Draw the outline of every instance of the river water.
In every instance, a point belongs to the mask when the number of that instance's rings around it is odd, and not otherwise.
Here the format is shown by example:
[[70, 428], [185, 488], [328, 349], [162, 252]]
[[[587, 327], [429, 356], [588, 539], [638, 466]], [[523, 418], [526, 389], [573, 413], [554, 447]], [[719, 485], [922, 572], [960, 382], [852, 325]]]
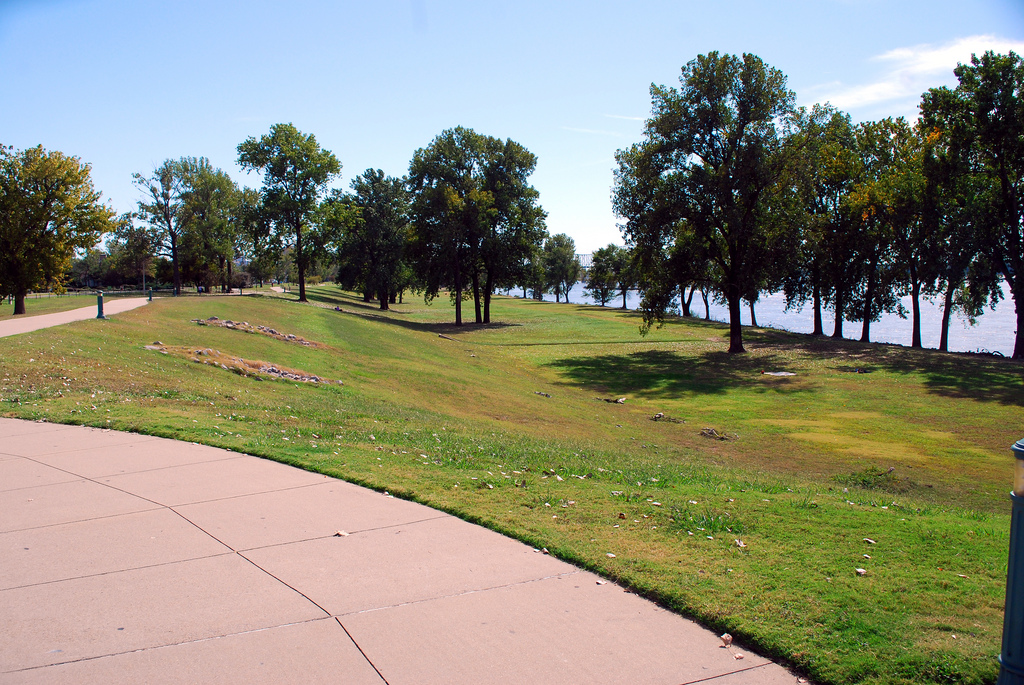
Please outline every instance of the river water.
[[[949, 327], [949, 350], [963, 352], [991, 351], [1011, 356], [1015, 342], [1016, 320], [1013, 300], [1005, 296], [993, 310], [987, 308], [974, 327], [954, 314]], [[755, 305], [755, 313], [759, 326], [809, 334], [813, 329], [813, 311], [809, 304], [801, 311], [786, 311], [784, 294], [762, 295]], [[902, 302], [909, 315], [905, 320], [894, 314], [883, 314], [878, 322], [871, 322], [870, 341], [911, 345], [912, 323], [910, 318], [911, 298], [907, 295]], [[940, 337], [942, 306], [941, 298], [931, 301], [922, 298], [920, 302], [922, 317], [921, 333], [923, 347], [937, 349]], [[728, 322], [728, 307], [711, 301], [709, 314], [714, 321]], [[583, 283], [577, 283], [570, 292], [570, 303], [596, 304], [593, 300], [583, 296]], [[860, 339], [862, 324], [858, 322], [844, 322], [844, 337], [851, 339]], [[822, 311], [825, 335], [831, 335], [835, 323], [831, 312]], [[704, 306], [698, 291], [694, 297], [691, 313], [704, 317]], [[639, 294], [630, 291], [627, 298], [627, 308], [636, 309], [639, 304]], [[741, 319], [744, 326], [751, 324], [749, 306], [743, 302]], [[621, 307], [622, 299], [620, 295], [608, 303], [608, 307]], [[554, 301], [554, 295], [545, 295], [544, 300]], [[1004, 288], [1004, 295], [1010, 294]]]

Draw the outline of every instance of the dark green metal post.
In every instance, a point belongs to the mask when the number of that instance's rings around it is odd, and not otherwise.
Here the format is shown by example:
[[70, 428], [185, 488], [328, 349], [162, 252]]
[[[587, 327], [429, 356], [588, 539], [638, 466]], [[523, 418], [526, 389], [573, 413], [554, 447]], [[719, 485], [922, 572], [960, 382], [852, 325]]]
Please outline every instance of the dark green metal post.
[[98, 310], [97, 319], [105, 319], [103, 308], [103, 295], [102, 291], [97, 293], [97, 302]]
[[1007, 584], [1004, 613], [1004, 622], [1000, 669], [997, 685], [1024, 685], [1024, 538], [1024, 481], [1024, 439], [1017, 441], [1012, 448], [1015, 458], [1016, 475], [1014, 491], [1010, 494], [1012, 505]]

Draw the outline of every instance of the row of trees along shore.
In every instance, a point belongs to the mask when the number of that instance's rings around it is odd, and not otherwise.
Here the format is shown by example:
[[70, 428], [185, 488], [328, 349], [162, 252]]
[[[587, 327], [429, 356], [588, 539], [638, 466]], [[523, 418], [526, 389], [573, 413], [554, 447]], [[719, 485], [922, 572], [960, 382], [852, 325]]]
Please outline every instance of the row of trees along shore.
[[[634, 288], [642, 293], [643, 331], [660, 322], [680, 302], [687, 315], [695, 292], [723, 299], [730, 312], [730, 352], [743, 352], [740, 302], [755, 303], [760, 293], [784, 291], [789, 307], [812, 306], [815, 334], [822, 334], [822, 309], [835, 312], [834, 337], [842, 337], [844, 322], [862, 322], [861, 340], [869, 340], [870, 326], [884, 311], [904, 315], [900, 297], [912, 296], [913, 346], [921, 346], [919, 297], [941, 296], [944, 302], [940, 349], [945, 350], [951, 312], [976, 317], [1001, 297], [1004, 279], [1014, 300], [1018, 324], [1013, 357], [1024, 353], [1024, 212], [1024, 63], [1019, 56], [987, 53], [956, 69], [957, 88], [933, 88], [922, 96], [920, 119], [912, 125], [901, 118], [854, 124], [849, 116], [826, 104], [798, 109], [784, 75], [753, 56], [711, 54], [699, 56], [682, 69], [680, 89], [652, 85], [653, 108], [641, 142], [618, 152], [612, 199], [628, 248], [608, 247], [595, 251], [587, 277], [587, 293], [602, 305]], [[476, 323], [489, 323], [491, 293], [514, 288], [566, 298], [581, 274], [572, 239], [565, 235], [548, 236], [537, 191], [527, 182], [538, 161], [524, 146], [457, 126], [414, 153], [406, 178], [394, 178], [371, 168], [352, 181], [350, 192], [329, 188], [342, 171], [337, 157], [290, 124], [276, 124], [267, 135], [247, 139], [237, 147], [239, 166], [261, 176], [262, 188], [241, 188], [203, 157], [170, 158], [148, 174], [134, 174], [141, 197], [136, 211], [116, 216], [93, 189], [87, 164], [58, 152], [0, 147], [0, 294], [15, 298], [15, 313], [23, 313], [25, 292], [42, 287], [61, 289], [75, 255], [110, 233], [106, 256], [95, 250], [80, 261], [82, 271], [103, 260], [121, 275], [166, 276], [178, 294], [184, 282], [225, 289], [245, 282], [297, 277], [300, 300], [306, 301], [306, 278], [331, 278], [387, 308], [409, 290], [423, 293], [428, 301], [447, 290], [455, 305], [455, 323], [462, 325], [462, 303], [472, 298]]]
[[941, 296], [944, 303], [940, 350], [947, 350], [949, 315], [957, 309], [971, 319], [1001, 298], [1004, 279], [1014, 303], [1018, 323], [1013, 358], [1024, 358], [1024, 265], [1024, 62], [1017, 54], [999, 55], [989, 52], [955, 68], [956, 88], [932, 88], [922, 96], [919, 119], [914, 125], [901, 118], [853, 124], [849, 116], [828, 105], [799, 108], [783, 74], [749, 53], [740, 57], [713, 52], [696, 58], [681, 69], [680, 88], [651, 85], [652, 109], [642, 142], [618, 152], [612, 201], [633, 254], [646, 328], [660, 322], [679, 296], [686, 305], [696, 289], [716, 292], [729, 307], [731, 353], [744, 352], [739, 314], [742, 300], [753, 304], [762, 292], [784, 292], [791, 308], [812, 304], [815, 334], [822, 335], [822, 308], [835, 312], [834, 337], [842, 337], [844, 322], [862, 322], [861, 340], [869, 341], [870, 324], [886, 311], [904, 315], [900, 297], [912, 296], [912, 346], [921, 347], [919, 297]]
[[[135, 212], [118, 215], [102, 204], [89, 179], [89, 167], [75, 158], [37, 148], [21, 152], [4, 147], [0, 229], [0, 292], [15, 299], [15, 314], [24, 313], [24, 295], [40, 287], [60, 290], [68, 273], [80, 284], [137, 282], [152, 277], [171, 282], [177, 295], [185, 284], [226, 289], [264, 280], [298, 280], [299, 300], [306, 301], [306, 279], [333, 279], [387, 309], [408, 290], [424, 293], [428, 301], [449, 290], [455, 304], [456, 324], [462, 325], [462, 301], [473, 299], [477, 324], [490, 322], [490, 297], [498, 289], [521, 287], [537, 298], [552, 290], [560, 300], [579, 278], [580, 268], [572, 239], [565, 235], [549, 236], [536, 190], [527, 182], [536, 166], [536, 157], [517, 142], [485, 136], [461, 127], [443, 131], [430, 145], [414, 152], [408, 176], [399, 179], [370, 168], [351, 182], [351, 192], [328, 188], [340, 175], [341, 162], [328, 150], [290, 124], [276, 124], [266, 136], [248, 138], [237, 147], [239, 167], [262, 176], [262, 188], [239, 188], [229, 176], [202, 157], [169, 158], [148, 174], [137, 173], [132, 178], [142, 197]], [[106, 252], [95, 247], [103, 234], [109, 234]], [[45, 190], [63, 187], [61, 198]], [[40, 243], [41, 235], [52, 235], [51, 243]], [[88, 250], [72, 264], [74, 252]]]

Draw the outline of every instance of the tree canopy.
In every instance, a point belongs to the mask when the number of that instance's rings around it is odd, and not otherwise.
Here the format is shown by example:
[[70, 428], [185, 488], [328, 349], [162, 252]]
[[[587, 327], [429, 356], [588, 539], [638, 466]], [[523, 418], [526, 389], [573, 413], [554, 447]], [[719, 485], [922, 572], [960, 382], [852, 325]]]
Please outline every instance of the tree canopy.
[[[730, 352], [744, 352], [740, 322], [740, 299], [759, 291], [780, 262], [780, 252], [786, 245], [785, 229], [770, 211], [772, 197], [791, 159], [785, 141], [795, 113], [793, 93], [787, 89], [785, 76], [753, 55], [733, 56], [714, 52], [699, 56], [682, 68], [680, 89], [652, 85], [652, 116], [646, 123], [644, 141], [618, 153], [613, 205], [626, 222], [623, 230], [629, 240], [640, 248], [638, 259], [648, 266], [646, 278], [668, 271], [651, 269], [674, 239], [678, 225], [682, 220], [714, 267], [711, 278], [728, 303], [730, 315]], [[645, 321], [662, 317], [662, 310], [645, 307]]]
[[292, 254], [298, 273], [300, 301], [307, 301], [305, 290], [306, 271], [312, 266], [313, 246], [303, 242], [304, 234], [330, 181], [341, 172], [341, 164], [331, 152], [321, 148], [312, 134], [304, 134], [291, 124], [274, 124], [269, 133], [258, 139], [251, 137], [238, 145], [238, 163], [244, 170], [261, 172], [263, 180], [262, 194], [265, 211], [272, 217], [280, 235], [287, 236], [286, 242], [292, 247]]
[[462, 126], [442, 132], [428, 147], [416, 150], [410, 165], [408, 183], [413, 194], [412, 211], [413, 230], [412, 257], [428, 300], [437, 296], [441, 288], [449, 288], [456, 308], [456, 325], [462, 325], [461, 304], [465, 293], [472, 290], [478, 324], [489, 322], [489, 301], [494, 288], [500, 285], [509, 286], [525, 277], [525, 267], [544, 234], [544, 213], [537, 203], [539, 193], [526, 182], [536, 165], [536, 157], [517, 142], [482, 135]]
[[25, 313], [25, 296], [29, 290], [49, 286], [59, 289], [76, 250], [92, 247], [104, 233], [110, 230], [115, 212], [100, 202], [100, 193], [94, 190], [90, 175], [90, 165], [58, 151], [47, 151], [40, 146], [21, 151], [0, 145], [0, 295], [15, 297], [15, 315]]

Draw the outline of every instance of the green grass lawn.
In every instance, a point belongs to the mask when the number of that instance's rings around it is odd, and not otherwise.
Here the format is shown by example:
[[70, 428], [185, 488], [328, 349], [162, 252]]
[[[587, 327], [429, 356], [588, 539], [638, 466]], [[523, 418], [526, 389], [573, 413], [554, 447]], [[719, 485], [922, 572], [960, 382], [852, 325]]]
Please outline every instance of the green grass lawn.
[[[748, 355], [729, 356], [726, 326], [678, 319], [642, 338], [635, 312], [496, 297], [490, 326], [455, 328], [447, 300], [428, 307], [415, 297], [385, 313], [332, 287], [309, 288], [310, 305], [295, 303], [296, 293], [265, 297], [164, 299], [105, 321], [92, 320], [0, 340], [0, 415], [102, 426], [195, 441], [285, 461], [420, 501], [507, 533], [625, 585], [826, 683], [994, 683], [1000, 646], [1013, 460], [1008, 447], [1023, 435], [1021, 365], [1008, 360], [944, 354], [762, 330], [745, 330]], [[343, 381], [319, 385], [239, 376], [194, 352], [208, 349]], [[263, 325], [316, 342], [316, 346], [190, 322], [212, 316]], [[170, 353], [143, 349], [158, 340]], [[794, 376], [765, 376], [761, 371], [791, 371]], [[707, 428], [728, 439], [706, 438]]]
[[[27, 297], [25, 301], [26, 307], [26, 315], [19, 315], [19, 319], [23, 316], [33, 316], [60, 312], [89, 306], [96, 307], [96, 294], [72, 294], [57, 296]], [[0, 298], [0, 321], [14, 318], [14, 303], [6, 298]]]

